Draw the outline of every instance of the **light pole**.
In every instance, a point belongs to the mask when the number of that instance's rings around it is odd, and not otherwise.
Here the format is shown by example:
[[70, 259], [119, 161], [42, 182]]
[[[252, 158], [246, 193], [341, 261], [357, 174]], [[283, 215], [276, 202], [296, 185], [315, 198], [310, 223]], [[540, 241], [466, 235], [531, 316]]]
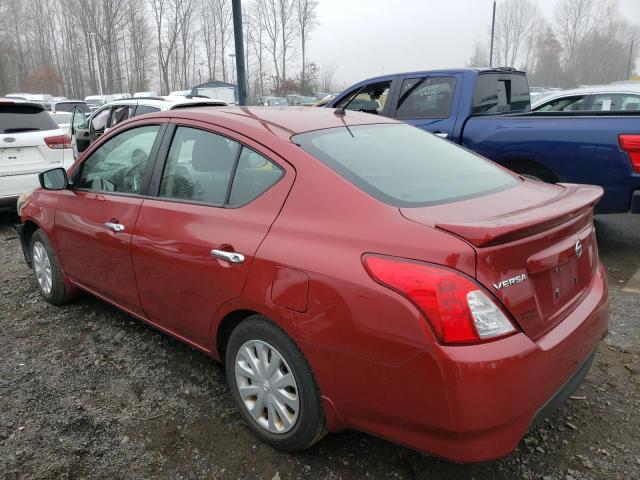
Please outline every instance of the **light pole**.
[[493, 59], [494, 39], [495, 26], [496, 4], [496, 0], [494, 0], [493, 4], [492, 25], [491, 29], [491, 33], [490, 52], [489, 67], [492, 67], [493, 63]]
[[92, 39], [94, 55], [97, 63], [97, 71], [99, 86], [100, 96], [103, 96], [103, 88], [101, 74], [100, 61], [97, 53], [96, 40], [96, 33], [91, 31], [90, 36]]
[[632, 38], [631, 40], [631, 44], [630, 48], [628, 65], [627, 72], [627, 79], [630, 79], [631, 74], [631, 70], [633, 53], [634, 43], [634, 39]]
[[246, 87], [245, 64], [243, 42], [242, 11], [241, 13], [241, 0], [232, 0], [233, 19], [234, 31], [235, 53], [237, 77], [238, 104], [242, 106], [246, 105]]

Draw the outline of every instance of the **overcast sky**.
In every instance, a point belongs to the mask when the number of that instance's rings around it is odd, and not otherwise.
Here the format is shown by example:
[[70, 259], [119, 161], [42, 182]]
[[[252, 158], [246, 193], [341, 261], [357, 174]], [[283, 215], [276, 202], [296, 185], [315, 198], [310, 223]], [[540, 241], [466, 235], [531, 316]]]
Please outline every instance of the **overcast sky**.
[[[319, 24], [313, 33], [309, 48], [308, 58], [314, 60], [320, 65], [334, 62], [338, 67], [334, 79], [346, 86], [368, 77], [382, 74], [414, 70], [465, 66], [471, 56], [475, 40], [489, 35], [491, 19], [492, 0], [319, 0], [318, 15]], [[640, 22], [640, 0], [618, 0], [623, 14], [632, 21]], [[535, 0], [548, 20], [552, 19], [556, 0]], [[640, 45], [638, 45], [634, 57], [640, 58]]]

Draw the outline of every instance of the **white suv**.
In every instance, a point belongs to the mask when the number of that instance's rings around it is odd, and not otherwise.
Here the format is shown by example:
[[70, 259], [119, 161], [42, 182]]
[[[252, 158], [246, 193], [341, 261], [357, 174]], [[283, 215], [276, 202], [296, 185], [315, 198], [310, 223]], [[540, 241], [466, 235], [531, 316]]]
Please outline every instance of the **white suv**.
[[70, 139], [40, 103], [0, 98], [0, 209], [15, 209], [17, 200], [20, 194], [33, 191], [39, 186], [38, 174], [46, 170], [58, 167], [68, 168], [73, 162]]
[[103, 134], [116, 125], [132, 117], [155, 112], [181, 108], [200, 106], [224, 106], [228, 104], [220, 100], [202, 98], [168, 97], [157, 97], [124, 99], [110, 102], [91, 113], [88, 117], [81, 109], [76, 107], [73, 112], [70, 132], [74, 158], [78, 158], [83, 151]]

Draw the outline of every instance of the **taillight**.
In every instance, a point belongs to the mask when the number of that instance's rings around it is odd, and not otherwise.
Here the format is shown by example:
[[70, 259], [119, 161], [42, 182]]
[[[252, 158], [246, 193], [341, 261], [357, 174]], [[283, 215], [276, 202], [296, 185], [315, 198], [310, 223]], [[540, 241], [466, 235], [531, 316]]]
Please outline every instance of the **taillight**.
[[640, 134], [632, 135], [634, 134], [624, 134], [619, 136], [619, 141], [621, 149], [629, 154], [631, 162], [633, 168], [636, 173], [640, 173]]
[[396, 291], [411, 301], [421, 310], [442, 343], [451, 344], [460, 344], [477, 343], [511, 334], [516, 331], [513, 325], [500, 308], [483, 290], [480, 286], [462, 274], [450, 269], [410, 260], [372, 255], [365, 255], [364, 260], [365, 267], [372, 278], [383, 285]]
[[47, 146], [52, 149], [68, 149], [72, 148], [71, 144], [71, 140], [69, 136], [65, 134], [66, 135], [62, 135], [47, 137], [44, 140]]

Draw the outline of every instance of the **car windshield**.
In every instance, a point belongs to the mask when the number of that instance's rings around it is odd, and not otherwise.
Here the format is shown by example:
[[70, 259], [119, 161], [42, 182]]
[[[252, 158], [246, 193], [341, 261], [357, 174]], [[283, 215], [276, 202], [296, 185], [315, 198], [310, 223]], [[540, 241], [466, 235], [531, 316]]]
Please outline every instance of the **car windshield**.
[[99, 107], [105, 104], [106, 103], [101, 100], [95, 100], [91, 99], [89, 100], [85, 100], [85, 103], [91, 106], [95, 107]]
[[484, 158], [437, 136], [405, 124], [372, 124], [347, 127], [340, 127], [298, 134], [292, 137], [292, 141], [362, 190], [382, 202], [399, 207], [418, 207], [470, 198], [512, 187], [518, 182], [517, 178]]

